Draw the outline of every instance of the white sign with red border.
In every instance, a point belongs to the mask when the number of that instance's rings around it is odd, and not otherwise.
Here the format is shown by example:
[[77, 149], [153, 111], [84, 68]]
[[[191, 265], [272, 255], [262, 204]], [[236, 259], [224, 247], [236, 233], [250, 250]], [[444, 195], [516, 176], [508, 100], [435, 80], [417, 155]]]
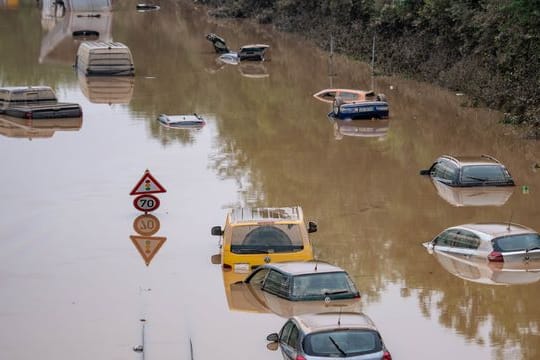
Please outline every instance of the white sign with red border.
[[135, 186], [129, 195], [137, 195], [144, 194], [159, 193], [166, 192], [165, 188], [150, 174], [149, 170], [146, 170], [143, 176]]

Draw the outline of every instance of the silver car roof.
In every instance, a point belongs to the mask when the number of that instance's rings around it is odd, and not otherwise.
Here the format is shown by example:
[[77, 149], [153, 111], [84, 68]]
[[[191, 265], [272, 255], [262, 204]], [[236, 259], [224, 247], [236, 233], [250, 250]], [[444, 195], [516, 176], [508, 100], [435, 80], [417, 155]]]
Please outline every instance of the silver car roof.
[[295, 316], [294, 318], [304, 333], [308, 334], [314, 332], [329, 330], [338, 330], [341, 328], [367, 329], [377, 331], [377, 328], [371, 319], [363, 313], [347, 312], [339, 313], [341, 312], [329, 312], [325, 313], [309, 314]]
[[491, 238], [494, 238], [502, 236], [523, 234], [530, 233], [538, 233], [532, 229], [525, 226], [513, 223], [476, 223], [474, 224], [466, 224], [454, 227], [455, 228], [463, 228], [478, 232], [483, 234]]
[[345, 270], [337, 266], [323, 262], [317, 261], [292, 261], [290, 262], [278, 262], [264, 265], [264, 267], [277, 269], [279, 271], [293, 275], [314, 274], [321, 273], [342, 272], [346, 272]]

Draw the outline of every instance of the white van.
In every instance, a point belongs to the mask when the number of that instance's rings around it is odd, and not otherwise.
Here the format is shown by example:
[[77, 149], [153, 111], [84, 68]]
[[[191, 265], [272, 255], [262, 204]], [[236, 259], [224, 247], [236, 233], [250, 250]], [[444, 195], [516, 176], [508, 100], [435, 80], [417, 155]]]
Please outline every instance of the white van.
[[131, 52], [127, 46], [118, 42], [89, 41], [87, 42], [82, 42], [78, 49], [75, 65], [84, 75], [113, 75], [117, 76], [124, 75], [134, 75], [135, 71]]

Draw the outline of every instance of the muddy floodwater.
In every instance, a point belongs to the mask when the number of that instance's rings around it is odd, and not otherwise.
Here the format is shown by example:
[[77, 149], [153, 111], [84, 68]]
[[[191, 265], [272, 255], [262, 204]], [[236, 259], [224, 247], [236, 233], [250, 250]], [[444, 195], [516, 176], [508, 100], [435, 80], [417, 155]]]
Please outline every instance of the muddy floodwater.
[[[218, 238], [210, 235], [210, 227], [224, 224], [227, 210], [234, 206], [302, 206], [306, 219], [316, 221], [320, 230], [312, 235], [316, 257], [347, 269], [362, 294], [362, 310], [375, 321], [394, 359], [540, 359], [540, 272], [505, 273], [431, 255], [421, 246], [447, 227], [472, 222], [516, 222], [540, 231], [540, 143], [518, 139], [511, 129], [499, 123], [502, 113], [463, 106], [468, 99], [454, 92], [396, 77], [372, 76], [368, 65], [335, 55], [330, 63], [328, 53], [299, 37], [245, 22], [212, 19], [192, 2], [161, 1], [159, 11], [137, 12], [135, 1], [116, 1], [111, 9], [91, 18], [50, 8], [52, 2], [0, 1], [0, 86], [47, 85], [55, 89], [60, 101], [79, 103], [83, 109], [83, 119], [32, 121], [0, 117], [1, 212], [0, 221], [0, 345], [3, 359], [281, 359], [281, 352], [267, 349], [266, 335], [279, 330], [286, 320], [266, 309], [230, 308], [221, 269], [209, 259], [219, 251]], [[493, 155], [506, 165], [518, 183], [512, 193], [479, 199], [486, 194], [440, 194], [428, 178], [417, 175], [441, 154]], [[72, 34], [83, 27], [97, 30], [99, 40], [123, 42], [132, 50], [137, 75], [123, 78], [86, 78], [72, 68], [80, 39]], [[311, 97], [319, 90], [330, 87], [370, 89], [388, 95], [390, 120], [335, 123], [326, 118], [331, 106]], [[212, 46], [203, 36], [211, 31], [222, 36], [233, 50], [250, 43], [270, 44], [269, 61], [233, 65], [217, 63]], [[157, 194], [161, 206], [142, 221], [129, 194], [147, 169], [168, 192]], [[201, 114], [207, 121], [201, 129], [165, 129], [155, 120], [159, 114]]]

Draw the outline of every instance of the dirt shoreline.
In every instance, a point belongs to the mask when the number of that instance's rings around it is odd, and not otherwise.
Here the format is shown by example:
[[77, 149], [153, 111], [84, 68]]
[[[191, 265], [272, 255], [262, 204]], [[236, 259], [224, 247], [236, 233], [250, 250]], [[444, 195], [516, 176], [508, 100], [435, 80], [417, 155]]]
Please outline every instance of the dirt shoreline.
[[378, 5], [360, 0], [330, 0], [321, 3], [296, 0], [279, 1], [263, 0], [200, 0], [196, 3], [209, 6], [209, 15], [217, 17], [240, 18], [251, 18], [262, 24], [271, 24], [282, 31], [299, 33], [313, 41], [324, 50], [329, 48], [330, 33], [333, 37], [335, 51], [365, 62], [371, 61], [371, 50], [374, 35], [376, 39], [376, 66], [379, 71], [389, 75], [398, 75], [435, 84], [457, 92], [466, 93], [471, 100], [466, 106], [485, 106], [505, 113], [503, 122], [515, 125], [522, 137], [540, 139], [540, 41], [540, 36], [535, 30], [540, 21], [537, 11], [526, 17], [527, 8], [512, 8], [512, 1], [502, 1], [509, 6], [462, 1], [419, 4], [406, 2]]

